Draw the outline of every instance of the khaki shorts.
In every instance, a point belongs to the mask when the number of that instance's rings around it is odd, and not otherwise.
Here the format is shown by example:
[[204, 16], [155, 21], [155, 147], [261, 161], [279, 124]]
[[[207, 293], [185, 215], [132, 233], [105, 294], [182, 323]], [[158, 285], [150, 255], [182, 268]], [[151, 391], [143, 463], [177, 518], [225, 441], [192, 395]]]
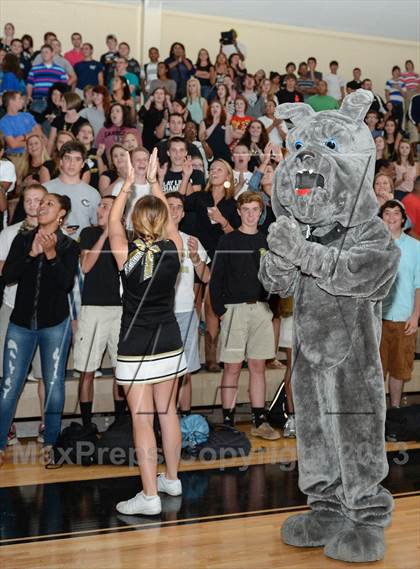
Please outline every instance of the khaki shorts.
[[118, 342], [121, 322], [122, 308], [118, 306], [82, 306], [78, 317], [77, 330], [74, 346], [74, 368], [81, 372], [92, 372], [99, 369], [105, 351], [107, 348], [113, 368], [116, 368]]
[[267, 302], [257, 302], [253, 303], [227, 304], [225, 313], [221, 322], [221, 330], [220, 339], [221, 343], [220, 358], [222, 362], [229, 363], [241, 363], [245, 358], [263, 360], [275, 357], [274, 342], [274, 335], [272, 323], [272, 313]]
[[385, 379], [388, 374], [396, 379], [407, 381], [411, 379], [415, 354], [416, 338], [416, 334], [406, 335], [404, 333], [405, 322], [398, 322], [382, 320], [382, 334], [380, 348], [380, 353], [384, 377]]

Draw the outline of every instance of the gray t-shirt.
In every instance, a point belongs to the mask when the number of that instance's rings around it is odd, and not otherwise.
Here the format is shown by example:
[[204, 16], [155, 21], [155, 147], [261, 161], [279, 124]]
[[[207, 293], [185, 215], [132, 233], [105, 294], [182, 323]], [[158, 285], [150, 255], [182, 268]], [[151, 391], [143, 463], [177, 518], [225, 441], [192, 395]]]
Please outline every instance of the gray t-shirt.
[[101, 199], [99, 192], [91, 186], [81, 181], [77, 184], [65, 184], [58, 177], [44, 184], [49, 193], [55, 193], [61, 195], [67, 195], [71, 201], [72, 209], [64, 224], [67, 225], [77, 225], [79, 226], [74, 236], [76, 239], [84, 228], [97, 223], [97, 208]]

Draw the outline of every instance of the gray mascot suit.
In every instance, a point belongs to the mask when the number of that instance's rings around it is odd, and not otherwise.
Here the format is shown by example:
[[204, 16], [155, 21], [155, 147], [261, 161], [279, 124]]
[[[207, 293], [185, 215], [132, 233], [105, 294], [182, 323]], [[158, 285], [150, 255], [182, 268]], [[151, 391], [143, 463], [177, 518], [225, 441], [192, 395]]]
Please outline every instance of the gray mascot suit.
[[295, 295], [292, 388], [296, 418], [299, 477], [299, 488], [307, 495], [311, 512], [289, 517], [282, 527], [282, 540], [289, 545], [305, 547], [324, 546], [324, 553], [329, 557], [350, 562], [363, 562], [381, 559], [384, 554], [384, 527], [390, 524], [393, 501], [391, 494], [379, 484], [388, 473], [385, 445], [384, 426], [386, 409], [384, 385], [379, 353], [381, 322], [381, 301], [389, 291], [398, 268], [399, 252], [388, 230], [378, 215], [378, 205], [372, 188], [375, 162], [375, 146], [371, 135], [363, 120], [372, 100], [371, 92], [359, 90], [345, 97], [340, 111], [315, 112], [307, 104], [282, 104], [277, 109], [277, 117], [290, 119], [294, 124], [287, 137], [288, 158], [277, 167], [274, 180], [272, 203], [277, 219], [270, 227], [268, 239], [269, 251], [262, 260], [260, 278], [267, 291], [285, 296]]

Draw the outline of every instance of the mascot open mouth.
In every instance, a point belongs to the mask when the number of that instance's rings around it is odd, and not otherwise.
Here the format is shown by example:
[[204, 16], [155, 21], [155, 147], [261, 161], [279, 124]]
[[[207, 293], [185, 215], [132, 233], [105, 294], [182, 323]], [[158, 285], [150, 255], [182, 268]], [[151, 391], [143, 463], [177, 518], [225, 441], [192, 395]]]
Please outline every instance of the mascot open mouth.
[[295, 194], [300, 196], [304, 196], [310, 194], [313, 189], [318, 187], [323, 189], [325, 181], [322, 175], [312, 170], [301, 170], [296, 173], [295, 184]]

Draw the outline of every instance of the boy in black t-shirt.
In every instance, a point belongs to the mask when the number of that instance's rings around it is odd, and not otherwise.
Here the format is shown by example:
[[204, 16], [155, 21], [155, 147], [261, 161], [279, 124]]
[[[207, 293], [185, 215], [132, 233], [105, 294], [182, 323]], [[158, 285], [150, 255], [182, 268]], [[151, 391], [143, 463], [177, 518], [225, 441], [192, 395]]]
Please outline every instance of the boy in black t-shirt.
[[268, 424], [265, 411], [265, 366], [266, 360], [274, 357], [274, 335], [272, 323], [272, 314], [267, 301], [267, 294], [258, 278], [260, 259], [268, 250], [267, 238], [257, 230], [258, 222], [263, 209], [263, 200], [259, 193], [246, 191], [240, 195], [237, 201], [237, 207], [241, 222], [240, 228], [224, 235], [219, 240], [210, 281], [210, 297], [214, 311], [221, 319], [221, 349], [220, 358], [224, 365], [221, 387], [221, 393], [224, 421], [228, 426], [233, 426], [238, 382], [243, 360], [247, 358], [249, 373], [249, 390], [254, 424], [251, 430], [251, 435], [270, 440], [280, 439], [280, 434]]
[[164, 174], [161, 184], [163, 192], [168, 193], [176, 191], [183, 195], [189, 195], [194, 192], [202, 190], [205, 184], [205, 180], [203, 172], [193, 169], [191, 159], [187, 159], [187, 144], [186, 140], [180, 137], [174, 137], [169, 140], [167, 153], [169, 158], [169, 167]]
[[[107, 196], [102, 199], [97, 209], [98, 226], [84, 228], [80, 235], [81, 267], [85, 276], [82, 297], [82, 304], [79, 316], [74, 348], [74, 368], [81, 372], [80, 379], [80, 406], [83, 424], [87, 425], [91, 423], [93, 395], [93, 383], [95, 372], [100, 366], [105, 349], [107, 349], [114, 369], [116, 365], [117, 350], [122, 310], [119, 290], [120, 286], [118, 269], [111, 251], [108, 235], [108, 218], [115, 196]], [[125, 409], [125, 400], [114, 381], [113, 387], [116, 417], [121, 416]]]

